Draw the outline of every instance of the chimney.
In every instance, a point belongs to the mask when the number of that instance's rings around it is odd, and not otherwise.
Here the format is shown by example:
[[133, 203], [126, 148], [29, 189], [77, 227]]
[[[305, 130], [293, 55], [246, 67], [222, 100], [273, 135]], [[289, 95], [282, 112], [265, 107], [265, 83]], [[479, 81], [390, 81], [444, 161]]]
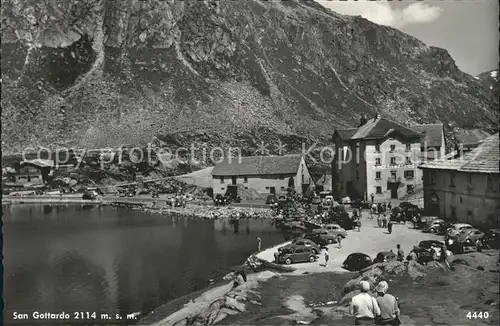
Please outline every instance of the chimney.
[[364, 126], [362, 125], [366, 124], [367, 121], [366, 116], [364, 113], [363, 115], [360, 119], [360, 123], [359, 127]]

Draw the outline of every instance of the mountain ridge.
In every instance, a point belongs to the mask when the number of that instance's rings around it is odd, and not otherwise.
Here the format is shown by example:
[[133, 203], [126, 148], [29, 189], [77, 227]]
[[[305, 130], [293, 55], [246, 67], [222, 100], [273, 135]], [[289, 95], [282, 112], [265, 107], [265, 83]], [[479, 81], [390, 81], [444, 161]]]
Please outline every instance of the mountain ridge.
[[103, 147], [148, 143], [156, 136], [177, 135], [187, 142], [241, 145], [251, 154], [263, 140], [288, 139], [291, 152], [305, 140], [327, 143], [334, 128], [356, 126], [361, 115], [378, 113], [404, 124], [445, 121], [448, 128], [459, 127], [492, 128], [498, 119], [498, 101], [473, 77], [460, 71], [447, 51], [426, 45], [420, 41], [393, 28], [377, 25], [357, 16], [340, 15], [309, 1], [268, 1], [250, 0], [243, 3], [208, 1], [131, 1], [102, 0], [39, 2], [32, 0], [7, 0], [2, 7], [2, 76], [2, 139], [5, 152], [18, 152], [28, 146], [69, 147]]

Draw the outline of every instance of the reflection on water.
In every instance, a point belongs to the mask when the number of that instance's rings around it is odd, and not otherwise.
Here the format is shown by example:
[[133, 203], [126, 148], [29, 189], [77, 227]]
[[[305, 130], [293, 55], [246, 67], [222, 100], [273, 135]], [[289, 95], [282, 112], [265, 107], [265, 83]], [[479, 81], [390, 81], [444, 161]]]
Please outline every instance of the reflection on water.
[[266, 220], [215, 221], [174, 218], [106, 207], [86, 206], [10, 205], [3, 206], [4, 258], [4, 296], [6, 316], [11, 316], [11, 311], [30, 311], [34, 309], [48, 311], [92, 311], [129, 313], [137, 311], [148, 311], [170, 300], [207, 286], [210, 280], [223, 276], [231, 267], [241, 264], [256, 248], [255, 236], [261, 236], [264, 246], [271, 246], [283, 241], [282, 235]]

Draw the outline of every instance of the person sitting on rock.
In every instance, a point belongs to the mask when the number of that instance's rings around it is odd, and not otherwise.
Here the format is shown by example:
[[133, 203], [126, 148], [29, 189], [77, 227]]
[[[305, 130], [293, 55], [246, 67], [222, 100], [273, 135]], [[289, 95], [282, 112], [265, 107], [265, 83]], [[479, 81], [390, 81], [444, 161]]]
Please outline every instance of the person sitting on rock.
[[387, 293], [388, 287], [388, 283], [385, 281], [381, 281], [374, 290], [377, 292], [378, 296], [376, 299], [380, 309], [380, 318], [376, 318], [376, 325], [402, 325], [399, 319], [400, 313], [400, 308], [399, 310], [397, 299], [392, 295]]

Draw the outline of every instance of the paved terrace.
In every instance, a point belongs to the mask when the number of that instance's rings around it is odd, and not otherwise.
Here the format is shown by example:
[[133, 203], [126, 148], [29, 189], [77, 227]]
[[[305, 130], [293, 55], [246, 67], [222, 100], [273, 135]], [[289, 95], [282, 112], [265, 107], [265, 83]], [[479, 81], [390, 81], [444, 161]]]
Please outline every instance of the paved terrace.
[[[342, 241], [342, 248], [338, 249], [338, 244], [327, 245], [330, 257], [328, 267], [324, 267], [324, 258], [323, 251], [320, 255], [320, 259], [315, 263], [301, 263], [289, 265], [296, 269], [295, 274], [301, 274], [304, 272], [314, 273], [321, 272], [346, 272], [340, 267], [349, 254], [357, 252], [365, 253], [374, 259], [379, 252], [392, 250], [397, 251], [396, 245], [400, 244], [406, 256], [413, 247], [423, 240], [443, 240], [442, 236], [424, 233], [419, 230], [415, 230], [412, 223], [402, 224], [393, 224], [393, 233], [388, 235], [387, 230], [377, 227], [376, 216], [372, 219], [363, 214], [361, 231], [353, 230], [348, 231], [348, 237]], [[274, 261], [274, 253], [279, 246], [264, 250], [256, 256], [271, 262]]]

